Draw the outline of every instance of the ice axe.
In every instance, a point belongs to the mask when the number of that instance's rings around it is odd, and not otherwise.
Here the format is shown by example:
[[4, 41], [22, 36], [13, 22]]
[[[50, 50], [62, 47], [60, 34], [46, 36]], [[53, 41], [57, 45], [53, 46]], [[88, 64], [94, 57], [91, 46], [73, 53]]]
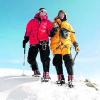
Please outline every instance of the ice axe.
[[78, 52], [76, 52], [76, 53], [73, 60], [75, 63], [75, 60], [78, 54]]
[[25, 66], [25, 60], [26, 48], [24, 48], [24, 59], [23, 66]]
[[22, 76], [25, 76], [24, 72], [25, 62], [25, 58], [26, 50], [26, 46], [24, 49], [24, 56], [23, 67], [23, 71]]

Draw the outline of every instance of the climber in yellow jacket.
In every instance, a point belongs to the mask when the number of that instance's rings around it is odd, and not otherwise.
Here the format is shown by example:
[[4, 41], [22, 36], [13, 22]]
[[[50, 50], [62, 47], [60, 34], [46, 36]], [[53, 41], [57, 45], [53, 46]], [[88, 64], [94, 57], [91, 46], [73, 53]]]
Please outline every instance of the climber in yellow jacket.
[[75, 51], [78, 52], [80, 51], [78, 50], [80, 50], [76, 39], [75, 32], [71, 25], [67, 22], [67, 16], [63, 10], [61, 10], [58, 12], [58, 16], [55, 18], [53, 28], [50, 35], [51, 37], [51, 49], [53, 53], [54, 57], [53, 60], [53, 64], [55, 67], [57, 72], [58, 78], [57, 84], [63, 84], [65, 83], [65, 79], [63, 73], [63, 65], [62, 67], [63, 62], [62, 62], [64, 59], [65, 66], [67, 70], [68, 76], [68, 83], [70, 87], [74, 85], [72, 85], [73, 77], [73, 62], [74, 64], [71, 53], [71, 49], [72, 45], [75, 47]]

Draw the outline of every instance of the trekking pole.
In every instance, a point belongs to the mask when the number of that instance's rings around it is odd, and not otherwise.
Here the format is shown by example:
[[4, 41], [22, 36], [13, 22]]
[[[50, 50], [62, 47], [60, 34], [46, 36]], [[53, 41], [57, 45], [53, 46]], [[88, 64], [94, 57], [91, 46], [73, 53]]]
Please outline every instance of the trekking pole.
[[73, 60], [74, 60], [75, 63], [76, 56], [78, 55], [78, 52], [76, 52], [76, 53]]
[[24, 48], [24, 56], [23, 67], [23, 71], [22, 76], [25, 76], [24, 71], [25, 64], [25, 60], [26, 48]]

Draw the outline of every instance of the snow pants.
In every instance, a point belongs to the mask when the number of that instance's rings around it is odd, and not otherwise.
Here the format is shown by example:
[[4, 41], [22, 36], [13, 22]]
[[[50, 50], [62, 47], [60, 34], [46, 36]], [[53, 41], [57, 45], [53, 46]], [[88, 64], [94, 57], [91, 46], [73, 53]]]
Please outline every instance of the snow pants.
[[41, 45], [43, 44], [30, 45], [30, 47], [28, 53], [28, 62], [31, 66], [33, 71], [36, 70], [38, 70], [38, 65], [36, 59], [38, 52], [40, 52], [40, 55], [41, 61], [43, 65], [43, 71], [45, 72], [49, 72], [50, 58], [49, 57], [50, 53], [49, 44], [47, 41], [47, 44], [43, 45], [45, 44]]
[[70, 75], [68, 76], [73, 75], [73, 64], [74, 64], [71, 54], [67, 54], [63, 56], [60, 54], [55, 54], [53, 60], [53, 65], [55, 66], [57, 73], [57, 75], [61, 75], [62, 74], [63, 76], [63, 60], [65, 65], [68, 75]]

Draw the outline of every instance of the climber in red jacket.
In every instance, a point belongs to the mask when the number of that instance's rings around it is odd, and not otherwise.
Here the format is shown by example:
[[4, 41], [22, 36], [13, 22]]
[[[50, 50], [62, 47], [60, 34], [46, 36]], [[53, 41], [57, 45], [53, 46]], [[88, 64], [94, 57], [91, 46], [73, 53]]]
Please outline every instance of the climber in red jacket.
[[40, 75], [40, 74], [37, 63], [36, 58], [36, 57], [38, 53], [39, 50], [40, 54], [41, 61], [43, 65], [43, 78], [46, 79], [50, 79], [49, 72], [49, 67], [50, 61], [49, 54], [50, 56], [49, 42], [49, 38], [50, 32], [53, 26], [52, 22], [49, 19], [48, 21], [48, 17], [47, 12], [45, 8], [40, 8], [38, 12], [33, 19], [30, 20], [27, 25], [26, 30], [26, 31], [23, 42], [23, 47], [24, 49], [26, 44], [29, 40], [30, 46], [28, 54], [28, 62], [31, 66], [32, 70], [34, 71], [34, 75]]

